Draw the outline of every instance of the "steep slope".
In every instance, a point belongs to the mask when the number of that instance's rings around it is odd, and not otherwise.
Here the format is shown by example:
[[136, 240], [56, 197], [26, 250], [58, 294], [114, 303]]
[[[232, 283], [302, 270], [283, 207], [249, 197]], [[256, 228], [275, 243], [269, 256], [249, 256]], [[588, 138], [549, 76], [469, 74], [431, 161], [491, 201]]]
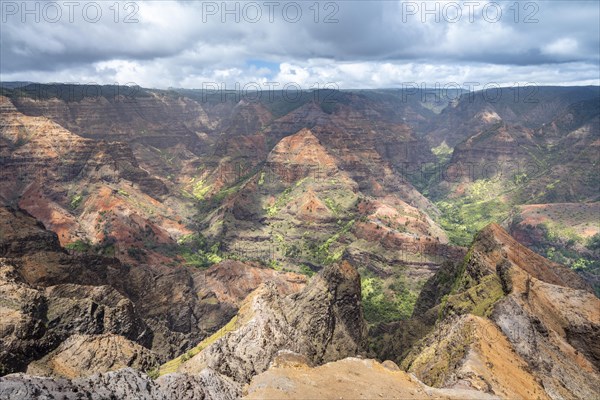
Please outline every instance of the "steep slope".
[[519, 206], [512, 214], [506, 225], [511, 235], [533, 250], [556, 262], [569, 266], [576, 271], [590, 284], [594, 287], [596, 295], [600, 297], [600, 226], [596, 220], [600, 212], [600, 202], [590, 203], [569, 203], [535, 204]]
[[[298, 390], [324, 397], [343, 395], [500, 398], [592, 398], [599, 388], [599, 303], [579, 275], [524, 248], [494, 224], [479, 233], [468, 251], [451, 243], [467, 245], [482, 225], [519, 214], [532, 221], [534, 210], [576, 212], [572, 219], [555, 219], [593, 236], [598, 184], [593, 167], [598, 166], [598, 88], [542, 88], [541, 103], [519, 103], [506, 98], [493, 102], [460, 98], [438, 115], [440, 104], [406, 101], [387, 91], [316, 92], [295, 101], [200, 100], [205, 93], [137, 89], [139, 96], [89, 96], [75, 87], [76, 95], [29, 96], [15, 90], [0, 99], [0, 293], [0, 375], [18, 371], [70, 379], [61, 381], [15, 374], [0, 381], [0, 397], [19, 398], [64, 392], [67, 398], [88, 395], [160, 398], [238, 398], [247, 384], [248, 396], [295, 396]], [[393, 359], [428, 385], [372, 361], [344, 358], [370, 354], [371, 349], [381, 360]], [[536, 232], [506, 219], [525, 244], [534, 244]], [[283, 367], [282, 350], [299, 353], [307, 360]], [[443, 173], [422, 166], [436, 158], [450, 163]], [[155, 380], [123, 366], [164, 375]], [[314, 388], [314, 383], [330, 382], [332, 389]], [[572, 244], [575, 253], [596, 251]], [[417, 181], [406, 174], [416, 170]]]
[[[600, 333], [600, 300], [593, 295], [589, 286], [574, 272], [539, 256], [515, 241], [499, 225], [491, 224], [477, 235], [462, 266], [450, 274], [452, 284], [449, 292], [435, 308], [440, 319], [432, 333], [414, 347], [403, 361], [403, 366], [427, 383], [439, 387], [474, 387], [509, 398], [592, 398], [596, 395], [600, 379], [598, 337]], [[516, 381], [520, 381], [521, 385], [511, 386]]]
[[469, 181], [483, 180], [504, 182], [504, 191], [512, 190], [511, 197], [520, 202], [536, 202], [540, 203], [553, 202], [588, 201], [597, 199], [598, 183], [589, 168], [598, 164], [598, 141], [600, 137], [600, 116], [598, 112], [600, 97], [597, 95], [588, 99], [572, 103], [561, 109], [559, 113], [535, 125], [528, 124], [523, 119], [517, 124], [511, 124], [500, 118], [482, 128], [470, 132], [466, 139], [455, 146], [444, 177], [446, 184]]
[[[53, 380], [15, 375], [0, 379], [0, 393], [10, 399], [21, 399], [33, 393], [44, 394], [64, 393], [68, 397], [77, 392], [124, 396], [133, 395], [151, 399], [192, 398], [237, 398], [243, 393], [250, 398], [296, 398], [299, 392], [325, 398], [338, 398], [341, 393], [353, 397], [386, 396], [445, 399], [520, 398], [593, 398], [600, 379], [598, 337], [600, 330], [600, 302], [576, 273], [542, 258], [519, 244], [497, 225], [490, 225], [477, 236], [463, 264], [450, 271], [440, 270], [434, 280], [440, 282], [439, 274], [449, 274], [451, 284], [447, 294], [430, 309], [441, 319], [431, 334], [418, 343], [404, 360], [403, 366], [430, 387], [396, 369], [393, 363], [387, 362], [382, 365], [372, 360], [343, 359], [366, 352], [366, 327], [361, 310], [360, 278], [354, 268], [345, 262], [326, 266], [301, 292], [283, 297], [272, 284], [264, 285], [247, 297], [230, 327], [207, 342], [205, 347], [179, 364], [179, 372], [167, 374], [152, 382], [144, 375], [125, 369], [80, 380]], [[82, 338], [74, 337], [46, 358], [52, 360], [47, 366], [69, 371], [70, 342], [80, 343]], [[40, 367], [36, 364], [31, 365], [32, 371]]]
[[[2, 318], [0, 362], [2, 374], [25, 370], [31, 362], [44, 356], [63, 344], [57, 353], [37, 363], [52, 364], [54, 359], [66, 359], [66, 364], [87, 362], [68, 355], [79, 345], [90, 349], [90, 356], [101, 353], [104, 344], [93, 350], [101, 338], [93, 335], [113, 334], [120, 337], [108, 336], [107, 344], [120, 346], [121, 350], [108, 352], [102, 363], [99, 358], [92, 372], [114, 367], [120, 362], [135, 362], [136, 356], [126, 361], [117, 361], [129, 347], [139, 354], [146, 353], [129, 340], [154, 351], [156, 360], [163, 360], [184, 352], [215, 331], [234, 315], [242, 299], [266, 280], [285, 295], [303, 288], [305, 278], [297, 274], [283, 273], [239, 262], [226, 261], [205, 271], [182, 268], [175, 269], [164, 266], [159, 269], [142, 266], [134, 268], [115, 259], [96, 255], [72, 255], [60, 247], [57, 235], [44, 229], [43, 225], [22, 211], [0, 207], [0, 253], [2, 302], [0, 308]], [[73, 335], [92, 335], [81, 341], [64, 343]]]
[[359, 354], [365, 351], [366, 329], [360, 307], [360, 278], [354, 268], [347, 263], [326, 267], [320, 275], [315, 276], [303, 291], [285, 298], [280, 296], [270, 285], [261, 287], [248, 298], [238, 314], [235, 328], [184, 363], [179, 368], [179, 372], [196, 373], [208, 367], [232, 378], [239, 383], [247, 383], [255, 375], [265, 370], [279, 350], [290, 350], [303, 354], [316, 364]]
[[[103, 284], [102, 275], [120, 273], [125, 276], [122, 266], [113, 260], [101, 257], [71, 258], [61, 251], [55, 234], [51, 234], [33, 223], [32, 219], [2, 208], [2, 226], [0, 240], [3, 255], [0, 259], [2, 303], [0, 309], [2, 316], [0, 367], [2, 374], [24, 370], [30, 362], [52, 351], [73, 334], [98, 334], [109, 333], [120, 336], [122, 342], [129, 346], [128, 339], [150, 348], [153, 338], [153, 334], [131, 301], [112, 287]], [[62, 269], [64, 274], [79, 268], [79, 284], [70, 284], [74, 277], [56, 279], [55, 273]], [[122, 290], [124, 286], [114, 285]]]
[[[0, 152], [4, 177], [0, 185], [2, 196], [13, 204], [25, 209], [58, 234], [62, 244], [80, 248], [96, 246], [98, 251], [132, 261], [124, 246], [141, 247], [144, 242], [154, 244], [174, 244], [180, 236], [190, 233], [174, 210], [159, 199], [169, 192], [163, 182], [140, 168], [130, 148], [125, 143], [96, 141], [82, 138], [68, 131], [44, 117], [29, 117], [19, 113], [8, 99], [3, 96], [1, 110], [4, 123], [0, 132]], [[160, 259], [161, 255], [154, 251], [155, 256]], [[119, 252], [118, 245], [123, 246]]]
[[73, 335], [61, 343], [59, 347], [39, 360], [32, 362], [27, 369], [27, 374], [38, 376], [55, 376], [69, 378], [86, 377], [98, 372], [105, 372], [117, 370], [128, 367], [143, 371], [149, 371], [159, 363], [159, 358], [152, 352], [134, 342], [129, 341], [123, 337], [111, 334], [101, 335]]
[[[262, 286], [246, 299], [237, 318], [238, 325], [181, 365], [182, 373], [171, 373], [152, 380], [147, 376], [129, 368], [77, 379], [54, 379], [15, 374], [0, 378], [0, 396], [12, 400], [23, 400], [33, 396], [59, 396], [68, 399], [75, 399], [84, 396], [91, 398], [195, 399], [232, 399], [244, 396], [248, 398], [296, 398], [310, 396], [327, 399], [349, 396], [356, 398], [395, 397], [422, 399], [498, 399], [481, 391], [460, 389], [437, 389], [426, 386], [417, 379], [401, 371], [390, 361], [381, 364], [376, 361], [345, 357], [363, 352], [366, 329], [360, 307], [360, 279], [353, 267], [346, 263], [325, 268], [302, 292], [286, 297], [280, 296], [272, 285]], [[324, 364], [313, 369], [310, 365]], [[244, 387], [241, 383], [251, 383]]]
[[[276, 268], [299, 270], [312, 274], [326, 265], [345, 259], [362, 271], [367, 271], [386, 285], [400, 279], [408, 282], [408, 290], [414, 293], [418, 292], [420, 284], [433, 274], [444, 260], [462, 258], [463, 250], [449, 246], [445, 234], [426, 212], [409, 204], [399, 187], [416, 192], [409, 184], [402, 183], [386, 185], [386, 177], [369, 172], [369, 168], [385, 168], [393, 177], [393, 170], [381, 159], [372, 162], [362, 160], [358, 154], [353, 155], [356, 159], [352, 168], [346, 169], [335, 148], [328, 148], [311, 129], [302, 129], [294, 134], [281, 139], [270, 152], [263, 166], [254, 171], [223, 199], [221, 206], [212, 212], [207, 212], [203, 224], [203, 235], [222, 244], [223, 256], [265, 262]], [[378, 186], [377, 193], [367, 194], [353, 176], [364, 166], [365, 177]]]
[[516, 354], [508, 340], [492, 322], [483, 318], [467, 314], [457, 318], [449, 319], [440, 326], [404, 360], [403, 365], [427, 384], [436, 387], [475, 389], [507, 399], [545, 399], [549, 398], [536, 378], [532, 375], [526, 362]]
[[478, 132], [484, 130], [500, 121], [504, 121], [510, 125], [519, 125], [526, 128], [535, 129], [551, 121], [558, 115], [562, 114], [571, 104], [595, 98], [598, 94], [598, 87], [541, 87], [533, 85], [515, 88], [492, 89], [467, 93], [463, 94], [442, 111], [432, 124], [433, 128], [425, 135], [432, 146], [436, 146], [445, 141], [451, 148]]
[[[258, 220], [261, 224], [270, 226], [285, 237], [301, 239], [308, 229], [313, 234], [323, 232], [333, 235], [340, 228], [332, 224], [365, 216], [365, 221], [384, 229], [389, 234], [407, 232], [398, 242], [409, 242], [419, 237], [434, 242], [442, 247], [445, 242], [445, 235], [426, 213], [408, 204], [402, 194], [385, 187], [385, 178], [379, 180], [378, 175], [374, 175], [365, 170], [365, 174], [378, 189], [377, 194], [367, 195], [353, 175], [364, 165], [362, 161], [355, 160], [354, 168], [344, 168], [345, 162], [328, 149], [312, 130], [303, 129], [281, 140], [268, 155], [266, 164], [242, 189], [242, 193], [234, 198], [232, 206], [235, 218], [250, 222]], [[298, 232], [289, 231], [290, 217], [293, 222], [292, 228]], [[363, 229], [365, 238], [369, 240], [367, 231]], [[236, 243], [227, 237], [226, 243]], [[263, 204], [263, 211], [258, 208], [257, 204]], [[305, 260], [313, 263], [317, 260]]]
[[424, 134], [437, 158], [431, 162], [410, 164], [403, 168], [403, 175], [424, 193], [437, 207], [441, 213], [440, 218], [436, 220], [446, 231], [452, 243], [464, 246], [468, 245], [476, 233], [490, 222], [505, 223], [514, 207], [526, 204], [537, 204], [597, 201], [600, 188], [595, 171], [600, 162], [598, 149], [600, 128], [600, 92], [597, 87], [531, 87], [483, 91], [464, 94], [431, 120], [430, 130]]
[[139, 87], [54, 84], [50, 85], [32, 84], [18, 89], [6, 91], [6, 95], [10, 97], [19, 111], [28, 116], [43, 116], [52, 120], [68, 130], [82, 137], [127, 142], [140, 142], [164, 148], [168, 143], [183, 142], [195, 150], [201, 142], [196, 135], [214, 126], [215, 122], [210, 119], [199, 103], [173, 92], [144, 89]]

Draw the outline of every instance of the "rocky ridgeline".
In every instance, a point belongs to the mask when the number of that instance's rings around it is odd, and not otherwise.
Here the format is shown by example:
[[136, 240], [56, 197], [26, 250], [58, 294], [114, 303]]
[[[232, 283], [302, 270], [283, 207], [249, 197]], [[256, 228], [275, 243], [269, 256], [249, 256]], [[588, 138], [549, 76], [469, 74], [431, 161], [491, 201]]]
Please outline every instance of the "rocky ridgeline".
[[125, 285], [109, 285], [111, 274], [125, 274], [124, 268], [115, 260], [98, 257], [71, 258], [59, 245], [56, 234], [47, 231], [31, 217], [17, 210], [1, 207], [0, 246], [2, 250], [0, 265], [2, 280], [1, 290], [4, 301], [0, 305], [3, 314], [0, 359], [3, 373], [23, 371], [31, 361], [43, 356], [57, 347], [73, 334], [113, 334], [121, 336], [124, 341], [130, 340], [149, 347], [153, 339], [153, 334], [143, 320], [131, 300], [126, 297]]
[[[73, 379], [46, 378], [20, 374], [12, 374], [0, 379], [0, 395], [11, 400], [57, 396], [68, 399], [92, 398], [186, 399], [236, 399], [242, 396], [249, 398], [295, 398], [309, 394], [318, 398], [330, 398], [334, 395], [354, 396], [360, 398], [398, 396], [411, 399], [496, 399], [497, 397], [475, 390], [457, 389], [437, 389], [427, 386], [402, 371], [392, 362], [381, 364], [375, 361], [347, 357], [365, 354], [367, 332], [360, 305], [360, 280], [355, 268], [345, 262], [324, 268], [301, 292], [283, 297], [272, 284], [262, 285], [244, 301], [238, 314], [236, 326], [190, 359], [183, 362], [177, 372], [161, 376], [154, 380], [142, 373], [130, 368]], [[82, 340], [74, 337], [71, 341]]]
[[179, 374], [162, 377], [155, 381], [151, 380], [147, 375], [131, 368], [127, 368], [116, 371], [92, 375], [87, 377], [70, 380], [38, 377], [21, 374], [15, 374], [0, 379], [0, 396], [5, 399], [18, 400], [29, 400], [33, 398], [58, 398], [70, 400], [89, 399], [114, 399], [167, 400], [200, 400], [217, 399], [232, 400], [238, 398], [239, 389], [237, 385], [212, 371], [206, 370], [194, 376], [184, 375]]
[[17, 198], [30, 182], [41, 181], [59, 191], [61, 185], [88, 176], [111, 181], [123, 179], [139, 185], [141, 189], [151, 196], [158, 197], [167, 193], [165, 185], [140, 168], [130, 148], [125, 143], [98, 141], [86, 139], [69, 131], [46, 116], [27, 116], [16, 110], [14, 106], [10, 107], [11, 101], [5, 97], [1, 97], [3, 122], [1, 130], [0, 153], [3, 159], [2, 172], [5, 176], [0, 189], [6, 198]]
[[266, 370], [279, 350], [290, 350], [304, 355], [315, 364], [336, 360], [346, 357], [364, 353], [366, 349], [366, 327], [360, 306], [360, 283], [359, 274], [346, 262], [326, 267], [320, 274], [313, 278], [304, 290], [284, 298], [270, 285], [262, 286], [249, 297], [241, 308], [236, 321], [236, 329], [224, 336], [179, 367], [180, 372], [196, 373], [208, 367], [228, 376], [241, 383], [248, 383], [253, 376]]
[[[317, 271], [328, 257], [347, 260], [360, 269], [369, 269], [380, 275], [388, 276], [399, 274], [400, 265], [409, 265], [409, 273], [421, 279], [429, 278], [445, 259], [458, 259], [464, 254], [462, 249], [449, 245], [445, 233], [425, 211], [408, 203], [409, 198], [429, 209], [436, 209], [408, 183], [397, 180], [389, 163], [381, 158], [375, 150], [358, 149], [354, 152], [337, 146], [348, 146], [348, 139], [331, 142], [336, 135], [342, 135], [339, 126], [320, 125], [311, 129], [303, 129], [280, 140], [267, 155], [265, 165], [252, 173], [237, 191], [224, 200], [218, 211], [207, 216], [204, 233], [209, 237], [215, 237], [223, 243], [227, 252], [242, 257], [254, 257], [275, 260], [286, 268], [296, 268], [301, 263]], [[324, 115], [325, 122], [335, 118], [316, 110]], [[315, 108], [314, 104], [306, 104], [303, 108]], [[343, 153], [354, 160], [345, 161]], [[380, 176], [380, 168], [388, 175]]]
[[[162, 276], [144, 267], [134, 268], [120, 263], [117, 259], [91, 255], [70, 255], [60, 247], [56, 234], [48, 231], [23, 211], [2, 207], [0, 211], [0, 280], [2, 324], [0, 331], [0, 363], [3, 374], [26, 370], [29, 365], [35, 372], [68, 377], [126, 366], [136, 366], [147, 371], [165, 360], [183, 352], [224, 324], [234, 315], [243, 299], [264, 281], [269, 281], [282, 293], [289, 294], [303, 287], [306, 278], [296, 274], [283, 273], [234, 261], [226, 261], [206, 271], [194, 271], [183, 267], [174, 272], [164, 267]], [[203, 325], [194, 321], [200, 317], [204, 319]]]
[[438, 286], [445, 289], [442, 297], [438, 297], [431, 309], [437, 317], [435, 328], [403, 357], [402, 366], [430, 385], [450, 388], [471, 387], [506, 398], [548, 398], [553, 399], [572, 398], [576, 399], [593, 398], [600, 383], [600, 371], [598, 339], [600, 332], [600, 300], [591, 292], [591, 288], [574, 272], [539, 256], [517, 242], [498, 225], [492, 224], [477, 235], [462, 265], [457, 268], [440, 270], [434, 279], [439, 283], [443, 274], [450, 283]]
[[[407, 398], [472, 399], [521, 398], [593, 398], [599, 381], [599, 361], [600, 302], [578, 275], [537, 255], [516, 242], [499, 226], [491, 225], [478, 234], [461, 266], [442, 268], [433, 278], [444, 295], [433, 301], [434, 306], [422, 314], [437, 316], [437, 324], [402, 359], [402, 365], [412, 376], [396, 370], [395, 364], [348, 358], [367, 353], [367, 330], [362, 316], [360, 279], [355, 269], [345, 261], [327, 266], [303, 289], [294, 294], [284, 295], [271, 284], [262, 285], [243, 301], [231, 327], [207, 342], [195, 355], [181, 360], [176, 372], [164, 375], [154, 380], [140, 372], [127, 368], [112, 372], [68, 379], [44, 378], [14, 373], [0, 380], [0, 395], [10, 399], [60, 394], [69, 398], [101, 398], [109, 396], [155, 399], [195, 398], [220, 399], [269, 396], [292, 398], [304, 388], [319, 397], [328, 397], [350, 367], [355, 376], [336, 392], [360, 397], [373, 392], [378, 396], [403, 394]], [[89, 352], [111, 354], [111, 346], [116, 349], [115, 363], [139, 366], [150, 360], [149, 355], [134, 346], [120, 346], [114, 335], [73, 336], [39, 362], [31, 363], [29, 371], [36, 373], [52, 367], [57, 375], [69, 369], [87, 371], [83, 355]], [[68, 358], [75, 358], [75, 346], [81, 361], [69, 364]], [[449, 285], [441, 285], [443, 273], [448, 277]], [[102, 350], [94, 347], [107, 340]]]
[[[33, 377], [17, 373], [0, 379], [0, 396], [11, 399], [25, 399], [32, 395], [47, 396], [60, 394], [69, 398], [79, 398], [88, 394], [94, 398], [113, 395], [119, 398], [179, 399], [188, 398], [237, 398], [241, 393], [242, 385], [249, 382], [253, 376], [266, 370], [280, 350], [293, 350], [303, 354], [314, 363], [318, 364], [366, 352], [366, 328], [360, 307], [360, 281], [358, 273], [347, 262], [327, 268], [312, 280], [304, 290], [286, 297], [281, 295], [273, 283], [262, 286], [246, 299], [238, 315], [239, 326], [186, 362], [179, 368], [180, 372], [163, 376], [154, 381], [139, 372], [130, 369], [68, 380]], [[105, 335], [94, 338], [73, 336], [41, 361], [56, 369], [59, 362], [63, 373], [70, 367], [74, 372], [84, 374], [88, 371], [84, 367], [86, 351], [96, 352], [96, 357], [109, 352], [114, 343], [93, 350], [83, 344], [115, 339]], [[133, 350], [120, 347], [114, 362], [127, 362], [140, 367], [147, 355], [138, 349], [133, 361], [122, 359]], [[69, 356], [81, 357], [78, 365], [58, 361]], [[103, 360], [92, 358], [87, 360], [99, 369], [103, 364]], [[30, 366], [30, 372], [38, 372], [43, 369], [35, 363]], [[73, 347], [77, 348], [77, 354], [73, 354]]]
[[198, 103], [188, 98], [140, 89], [126, 94], [111, 93], [105, 96], [101, 93], [90, 92], [87, 96], [77, 99], [67, 96], [63, 98], [49, 97], [15, 97], [11, 99], [19, 111], [28, 116], [41, 116], [51, 119], [73, 133], [85, 137], [115, 141], [144, 141], [162, 147], [168, 142], [180, 141], [194, 146], [196, 132], [200, 132], [213, 125], [206, 113]]
[[597, 201], [598, 195], [591, 167], [599, 162], [598, 156], [600, 117], [597, 110], [600, 99], [597, 88], [537, 88], [530, 98], [515, 99], [506, 88], [497, 101], [485, 101], [486, 96], [481, 93], [465, 95], [453, 106], [447, 108], [436, 118], [435, 127], [426, 136], [432, 145], [438, 145], [443, 142], [454, 149], [443, 175], [436, 178], [439, 184], [438, 190], [448, 191], [460, 196], [465, 186], [457, 184], [483, 179], [495, 182], [502, 182], [503, 187], [513, 189], [510, 198], [519, 203], [545, 203]]

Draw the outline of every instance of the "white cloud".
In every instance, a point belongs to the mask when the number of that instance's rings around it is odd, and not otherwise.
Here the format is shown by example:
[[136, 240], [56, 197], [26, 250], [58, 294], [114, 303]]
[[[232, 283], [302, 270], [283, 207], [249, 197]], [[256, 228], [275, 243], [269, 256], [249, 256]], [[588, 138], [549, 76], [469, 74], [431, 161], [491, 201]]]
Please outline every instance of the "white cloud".
[[568, 56], [576, 56], [579, 50], [579, 46], [577, 40], [570, 38], [561, 38], [547, 45], [542, 47], [542, 52], [549, 55]]
[[133, 83], [146, 87], [166, 88], [170, 87], [199, 88], [216, 84], [223, 85], [228, 89], [234, 89], [254, 82], [267, 89], [269, 82], [276, 82], [280, 88], [287, 84], [299, 85], [304, 88], [331, 87], [343, 89], [400, 87], [414, 84], [432, 87], [436, 84], [445, 85], [473, 86], [480, 89], [487, 84], [498, 84], [504, 86], [531, 84], [544, 85], [600, 85], [596, 65], [587, 63], [573, 63], [521, 66], [512, 66], [481, 63], [457, 63], [437, 64], [418, 62], [401, 63], [397, 62], [355, 62], [347, 63], [324, 59], [315, 59], [281, 63], [273, 76], [267, 68], [197, 68], [189, 66], [181, 70], [177, 63], [170, 59], [144, 62], [117, 60], [95, 63], [90, 67], [67, 69], [58, 72], [43, 72], [4, 74], [3, 80], [27, 80], [43, 82], [114, 83], [124, 84]]
[[[297, 24], [286, 21], [282, 13], [283, 3], [275, 10], [273, 23], [269, 22], [266, 7], [258, 23], [232, 22], [233, 17], [218, 13], [207, 16], [202, 2], [151, 1], [139, 2], [138, 23], [126, 24], [121, 21], [127, 13], [121, 9], [118, 24], [113, 19], [112, 2], [103, 3], [103, 18], [96, 23], [89, 23], [79, 18], [72, 24], [63, 18], [58, 24], [21, 22], [20, 14], [1, 24], [0, 80], [66, 81], [135, 82], [146, 87], [199, 87], [204, 81], [265, 82], [270, 79], [301, 84], [306, 87], [319, 83], [335, 82], [341, 87], [382, 87], [409, 82], [499, 81], [504, 82], [535, 80], [547, 84], [598, 83], [600, 35], [598, 4], [593, 2], [539, 2], [535, 17], [538, 23], [525, 23], [525, 17], [532, 11], [519, 2], [519, 13], [515, 14], [515, 1], [500, 2], [503, 8], [502, 20], [492, 23], [481, 16], [481, 10], [486, 3], [482, 1], [472, 22], [465, 14], [458, 23], [436, 22], [430, 16], [424, 23], [419, 13], [407, 19], [401, 1], [337, 2], [336, 23], [324, 24], [324, 19], [333, 9], [324, 9], [326, 3], [321, 3], [316, 23], [311, 1], [303, 4], [303, 16]], [[273, 71], [252, 66], [249, 60], [266, 61], [278, 65]], [[222, 2], [214, 2], [220, 9]], [[421, 7], [423, 2], [413, 2]]]

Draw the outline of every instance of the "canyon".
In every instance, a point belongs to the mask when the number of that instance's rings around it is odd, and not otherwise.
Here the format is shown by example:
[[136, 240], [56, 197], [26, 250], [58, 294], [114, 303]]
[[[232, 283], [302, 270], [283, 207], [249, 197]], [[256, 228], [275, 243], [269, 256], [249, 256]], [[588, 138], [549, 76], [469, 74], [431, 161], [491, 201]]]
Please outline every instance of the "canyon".
[[126, 95], [107, 85], [93, 96], [82, 86], [6, 85], [0, 97], [0, 397], [9, 399], [50, 398], [238, 399], [276, 398], [587, 399], [596, 398], [600, 389], [600, 208], [600, 92], [598, 87], [539, 87], [534, 98], [515, 99], [508, 88], [494, 101], [480, 91], [449, 99], [437, 94], [408, 96], [400, 90], [306, 91], [292, 101], [280, 92], [255, 100], [188, 89], [157, 90], [137, 87]]

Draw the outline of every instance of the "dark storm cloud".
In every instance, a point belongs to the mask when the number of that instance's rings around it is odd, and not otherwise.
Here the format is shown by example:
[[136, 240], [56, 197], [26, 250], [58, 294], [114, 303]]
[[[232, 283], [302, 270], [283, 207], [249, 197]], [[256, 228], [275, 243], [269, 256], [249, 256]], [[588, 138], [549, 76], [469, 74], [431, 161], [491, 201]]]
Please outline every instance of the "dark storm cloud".
[[[44, 9], [52, 11], [47, 2], [27, 3], [30, 10], [38, 6], [40, 22], [34, 22], [35, 14], [24, 15], [21, 2], [3, 1], [2, 9], [0, 73], [3, 79], [79, 79], [110, 80], [128, 78], [146, 85], [181, 85], [205, 79], [252, 79], [266, 76], [268, 71], [249, 67], [247, 60], [260, 60], [281, 65], [280, 75], [286, 75], [285, 64], [295, 65], [307, 73], [327, 77], [326, 67], [344, 74], [345, 78], [331, 75], [331, 79], [354, 79], [360, 84], [360, 73], [366, 74], [363, 79], [375, 79], [373, 74], [380, 69], [382, 82], [391, 62], [397, 70], [410, 63], [428, 66], [450, 78], [467, 68], [502, 71], [502, 66], [520, 66], [524, 74], [530, 74], [531, 66], [554, 77], [558, 71], [583, 71], [582, 80], [597, 78], [600, 42], [599, 3], [595, 1], [571, 2], [483, 2], [472, 8], [465, 2], [446, 2], [355, 1], [321, 2], [316, 9], [313, 2], [302, 2], [302, 16], [296, 21], [295, 7], [282, 2], [272, 9], [266, 3], [230, 2], [225, 6], [234, 13], [224, 13], [222, 2], [129, 2], [118, 3], [119, 14], [112, 3], [79, 2], [71, 22], [64, 2], [51, 2], [62, 9], [63, 16], [52, 24], [53, 14], [44, 15]], [[83, 8], [92, 3], [102, 5], [102, 17], [93, 23], [94, 12], [84, 15]], [[127, 23], [123, 20], [133, 11], [138, 22]], [[454, 72], [445, 68], [454, 65]]]

